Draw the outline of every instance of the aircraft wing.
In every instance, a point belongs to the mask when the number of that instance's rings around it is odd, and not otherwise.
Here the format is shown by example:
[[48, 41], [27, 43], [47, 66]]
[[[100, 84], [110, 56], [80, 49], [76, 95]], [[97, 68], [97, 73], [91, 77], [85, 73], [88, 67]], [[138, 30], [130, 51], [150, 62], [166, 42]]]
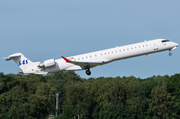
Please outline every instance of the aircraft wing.
[[61, 57], [68, 63], [70, 63], [81, 66], [82, 67], [86, 67], [84, 68], [89, 67], [93, 67], [98, 65], [102, 65], [106, 62], [104, 61], [90, 62], [76, 61], [72, 61], [62, 56]]

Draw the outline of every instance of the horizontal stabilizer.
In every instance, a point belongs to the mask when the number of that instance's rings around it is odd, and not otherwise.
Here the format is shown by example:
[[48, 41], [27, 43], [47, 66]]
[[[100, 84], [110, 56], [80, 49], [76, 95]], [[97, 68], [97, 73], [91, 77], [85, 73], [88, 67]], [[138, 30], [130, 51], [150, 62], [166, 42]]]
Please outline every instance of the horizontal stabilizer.
[[16, 54], [13, 54], [7, 57], [6, 60], [7, 61], [17, 57], [19, 57], [23, 54], [19, 53], [14, 53]]

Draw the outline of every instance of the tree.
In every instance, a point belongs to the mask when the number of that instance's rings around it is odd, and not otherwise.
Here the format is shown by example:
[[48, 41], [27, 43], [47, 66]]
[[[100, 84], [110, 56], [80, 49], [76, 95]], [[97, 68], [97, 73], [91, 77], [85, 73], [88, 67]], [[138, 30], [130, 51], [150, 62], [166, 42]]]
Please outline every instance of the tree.
[[171, 113], [171, 108], [173, 104], [174, 97], [171, 94], [171, 93], [166, 92], [166, 87], [163, 86], [159, 87], [160, 86], [153, 88], [151, 92], [151, 99], [148, 99], [149, 107], [153, 116], [151, 117], [154, 119], [160, 118], [161, 119], [166, 119], [170, 118], [170, 116], [172, 112]]
[[176, 118], [180, 118], [180, 86], [179, 88], [180, 84], [180, 74], [176, 74], [172, 76], [167, 79], [167, 90], [170, 94], [171, 92], [174, 97], [175, 95], [175, 100], [174, 101], [175, 103], [172, 109], [173, 110], [172, 119], [173, 117]]
[[[38, 78], [43, 77], [41, 76], [36, 75], [32, 75], [28, 76], [25, 76], [21, 77], [20, 75], [19, 79], [14, 79], [17, 80], [17, 85], [13, 87], [12, 88], [11, 90], [7, 90], [7, 91], [0, 95], [0, 109], [1, 115], [0, 113], [0, 118], [4, 118], [9, 117], [7, 118], [17, 119], [17, 118], [21, 119], [30, 118], [28, 119], [34, 118], [32, 119], [37, 118], [41, 119], [46, 117], [48, 115], [47, 114], [51, 113], [55, 110], [52, 106], [52, 103], [54, 103], [55, 96], [54, 94], [56, 90], [53, 88], [51, 84], [47, 84], [39, 80], [42, 80]], [[13, 82], [9, 84], [13, 84], [14, 81], [10, 81]], [[35, 78], [37, 79], [33, 79], [33, 77]]]

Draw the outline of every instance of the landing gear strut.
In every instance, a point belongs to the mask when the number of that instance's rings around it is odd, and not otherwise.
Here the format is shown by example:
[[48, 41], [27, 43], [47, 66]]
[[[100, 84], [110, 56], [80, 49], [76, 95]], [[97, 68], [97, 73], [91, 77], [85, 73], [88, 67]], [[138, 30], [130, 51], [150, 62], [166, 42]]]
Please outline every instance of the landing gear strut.
[[172, 55], [171, 50], [170, 48], [169, 50], [169, 56], [171, 56]]
[[91, 75], [91, 71], [88, 69], [87, 68], [86, 73], [87, 75]]

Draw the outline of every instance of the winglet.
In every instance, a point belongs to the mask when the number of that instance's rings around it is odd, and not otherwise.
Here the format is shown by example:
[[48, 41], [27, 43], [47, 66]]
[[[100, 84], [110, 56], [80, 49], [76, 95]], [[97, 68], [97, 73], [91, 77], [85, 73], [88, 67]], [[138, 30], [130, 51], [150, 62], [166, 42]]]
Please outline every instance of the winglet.
[[70, 60], [62, 56], [61, 57], [67, 62], [72, 62]]

